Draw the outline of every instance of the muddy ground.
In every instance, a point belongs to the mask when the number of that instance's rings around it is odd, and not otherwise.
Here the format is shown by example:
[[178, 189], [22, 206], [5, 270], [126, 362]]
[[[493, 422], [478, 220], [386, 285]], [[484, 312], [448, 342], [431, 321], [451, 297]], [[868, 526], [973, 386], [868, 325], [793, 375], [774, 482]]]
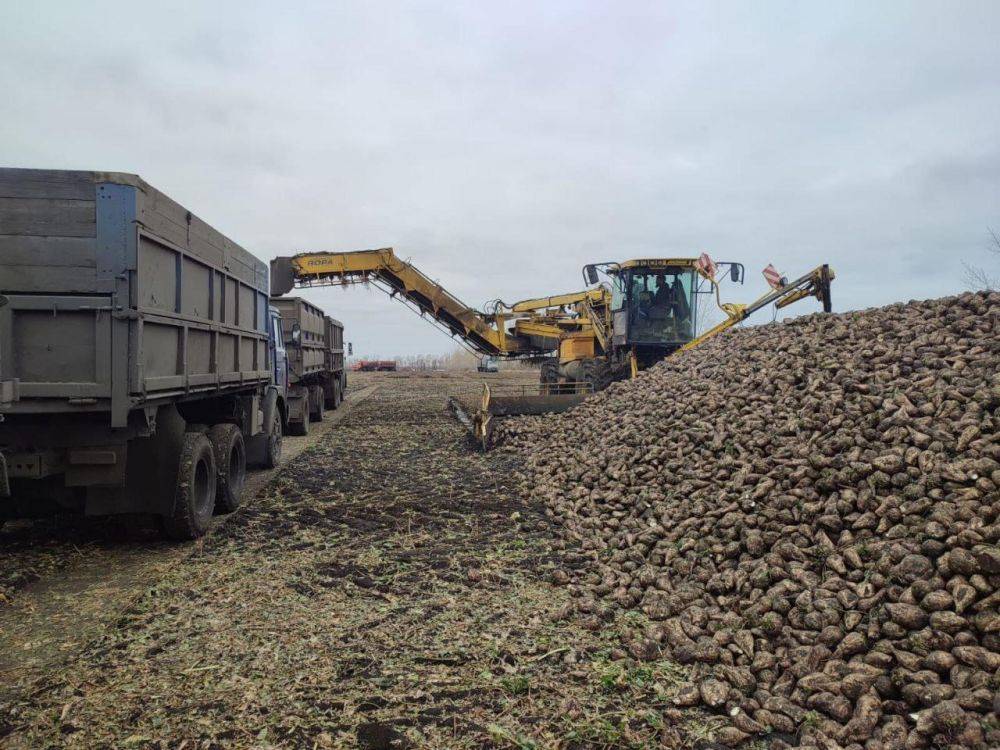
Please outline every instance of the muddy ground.
[[[167, 571], [198, 549], [197, 545], [162, 540], [156, 519], [145, 517], [82, 518], [68, 516], [8, 522], [0, 532], [0, 579], [6, 582], [0, 596], [0, 698], [18, 691], [21, 684], [47, 672], [95, 638]], [[323, 424], [314, 425], [308, 436], [285, 438], [281, 463], [285, 465], [318, 441], [374, 390], [373, 384], [353, 389], [339, 411], [327, 413]], [[272, 480], [279, 470], [253, 470], [248, 474], [243, 499], [251, 503]], [[214, 527], [229, 521], [229, 516], [216, 516]]]
[[698, 746], [710, 741], [718, 719], [674, 710], [669, 699], [686, 678], [682, 668], [664, 660], [634, 661], [623, 648], [645, 625], [637, 614], [566, 618], [570, 603], [556, 572], [578, 563], [572, 551], [561, 550], [540, 509], [525, 506], [515, 489], [518, 456], [473, 453], [446, 407], [447, 394], [469, 388], [470, 377], [422, 377], [382, 374], [357, 377], [353, 386], [375, 385], [368, 397], [281, 471], [248, 505], [210, 536], [160, 570], [82, 649], [62, 655], [43, 673], [20, 678], [0, 702], [0, 744], [10, 748], [69, 747], [425, 747], [429, 748]]

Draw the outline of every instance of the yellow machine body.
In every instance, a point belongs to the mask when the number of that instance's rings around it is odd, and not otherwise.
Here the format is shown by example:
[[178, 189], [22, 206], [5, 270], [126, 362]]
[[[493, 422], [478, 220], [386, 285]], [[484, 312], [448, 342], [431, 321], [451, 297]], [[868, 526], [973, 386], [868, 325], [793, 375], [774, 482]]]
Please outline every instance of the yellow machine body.
[[578, 360], [595, 358], [597, 354], [596, 347], [596, 338], [591, 330], [564, 334], [559, 343], [559, 361], [563, 364]]

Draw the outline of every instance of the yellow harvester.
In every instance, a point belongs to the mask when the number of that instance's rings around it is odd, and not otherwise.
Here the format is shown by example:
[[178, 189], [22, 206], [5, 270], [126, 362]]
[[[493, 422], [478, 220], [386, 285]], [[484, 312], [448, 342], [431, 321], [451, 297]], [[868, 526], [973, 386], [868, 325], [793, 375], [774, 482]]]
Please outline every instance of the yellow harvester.
[[[630, 376], [676, 351], [691, 348], [773, 303], [779, 308], [809, 296], [817, 297], [826, 312], [830, 310], [830, 285], [834, 273], [826, 264], [795, 280], [776, 279], [770, 292], [748, 305], [721, 302], [717, 277], [723, 274], [740, 283], [746, 270], [740, 263], [712, 263], [707, 257], [640, 259], [590, 264], [583, 268], [589, 288], [577, 292], [530, 299], [509, 305], [497, 299], [480, 311], [465, 304], [411, 264], [398, 258], [390, 247], [376, 250], [304, 253], [271, 261], [271, 294], [284, 294], [296, 287], [370, 283], [407, 302], [480, 355], [503, 358], [540, 358], [543, 393], [590, 392], [601, 389], [614, 380]], [[699, 303], [709, 295], [726, 317], [699, 335]]]

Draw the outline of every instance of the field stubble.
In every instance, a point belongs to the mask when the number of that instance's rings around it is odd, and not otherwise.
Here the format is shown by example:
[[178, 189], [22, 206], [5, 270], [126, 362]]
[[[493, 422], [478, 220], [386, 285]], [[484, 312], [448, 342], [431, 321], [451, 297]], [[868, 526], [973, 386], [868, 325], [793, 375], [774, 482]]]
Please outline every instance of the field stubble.
[[634, 747], [691, 745], [711, 737], [718, 720], [676, 708], [671, 701], [685, 681], [685, 670], [668, 660], [636, 661], [626, 647], [649, 623], [634, 611], [591, 621], [574, 618], [568, 593], [548, 579], [585, 561], [552, 535], [541, 509], [526, 506], [515, 491], [518, 456], [471, 453], [445, 406], [445, 395], [468, 384], [468, 377], [410, 377], [371, 375], [355, 378], [355, 387], [374, 382], [378, 389], [334, 430], [280, 473], [268, 490], [163, 577], [62, 671], [42, 677], [0, 708], [0, 742], [10, 747], [249, 747]]

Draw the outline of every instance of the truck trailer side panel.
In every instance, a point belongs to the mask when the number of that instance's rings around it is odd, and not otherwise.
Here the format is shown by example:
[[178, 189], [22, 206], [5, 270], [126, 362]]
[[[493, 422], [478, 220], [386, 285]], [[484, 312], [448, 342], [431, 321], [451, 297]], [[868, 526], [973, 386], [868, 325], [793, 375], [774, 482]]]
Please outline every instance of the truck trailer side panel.
[[[289, 367], [293, 382], [327, 370], [328, 366], [325, 315], [322, 310], [301, 298], [293, 297], [273, 297], [270, 302], [280, 311], [282, 319], [282, 330], [289, 358]], [[298, 326], [300, 338], [298, 342], [293, 341], [292, 333], [294, 326]]]
[[327, 368], [333, 372], [345, 373], [343, 330], [343, 324], [328, 316], [325, 318], [326, 338], [328, 347], [327, 352], [328, 363]]
[[111, 426], [124, 427], [129, 409], [151, 400], [267, 381], [270, 374], [267, 343], [267, 273], [265, 264], [136, 176], [111, 173], [0, 169], [0, 291], [9, 302], [0, 308], [0, 350], [10, 353], [0, 360], [0, 380], [18, 380], [20, 401], [11, 408], [13, 412], [56, 411], [108, 411]]

